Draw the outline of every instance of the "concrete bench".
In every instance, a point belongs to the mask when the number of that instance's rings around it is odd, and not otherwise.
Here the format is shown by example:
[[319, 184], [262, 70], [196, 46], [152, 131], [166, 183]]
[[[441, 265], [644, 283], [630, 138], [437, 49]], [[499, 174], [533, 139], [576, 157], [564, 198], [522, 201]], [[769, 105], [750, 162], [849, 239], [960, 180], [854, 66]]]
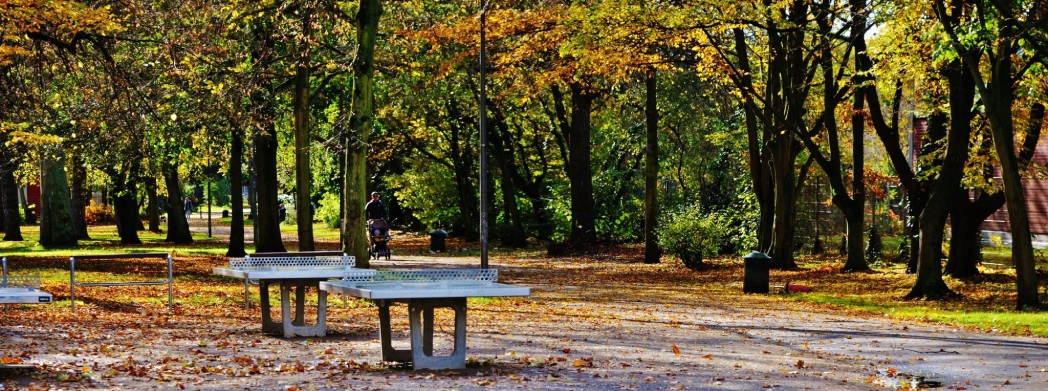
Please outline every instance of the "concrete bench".
[[[383, 361], [411, 362], [414, 369], [456, 369], [465, 367], [466, 331], [466, 313], [467, 297], [478, 297], [529, 296], [531, 288], [497, 283], [498, 269], [429, 269], [425, 270], [391, 270], [379, 271], [372, 275], [349, 275], [344, 280], [320, 282], [320, 290], [372, 300], [378, 306]], [[451, 308], [455, 313], [454, 342], [453, 352], [447, 356], [433, 356], [433, 312], [434, 308]], [[393, 349], [389, 306], [398, 302], [407, 304], [409, 317], [411, 350]]]
[[2, 273], [0, 279], [0, 304], [43, 304], [53, 302], [53, 297], [50, 293], [39, 290], [40, 284], [40, 278], [36, 275], [9, 275], [7, 265], [7, 258], [3, 257], [1, 262], [2, 264]]
[[[256, 253], [240, 258], [230, 258], [229, 267], [212, 269], [214, 274], [224, 276], [244, 279], [246, 307], [250, 305], [249, 294], [251, 284], [257, 284], [259, 288], [263, 332], [281, 334], [288, 338], [296, 336], [326, 336], [326, 292], [319, 289], [318, 283], [325, 280], [345, 278], [354, 273], [374, 274], [374, 271], [355, 269], [355, 258], [338, 251], [310, 251], [312, 252]], [[318, 294], [317, 320], [314, 325], [305, 325], [305, 291], [307, 287], [317, 288]], [[280, 285], [281, 319], [278, 323], [272, 319], [269, 298], [269, 286], [274, 283]], [[290, 295], [291, 287], [296, 289], [294, 315], [292, 319]]]
[[[75, 287], [147, 286], [156, 285], [168, 285], [169, 310], [173, 310], [173, 260], [171, 255], [167, 253], [129, 253], [125, 254], [77, 255], [70, 257], [70, 290], [71, 310], [75, 311], [76, 298]], [[93, 265], [97, 261], [106, 261], [91, 268], [111, 272], [122, 273], [151, 274], [157, 279], [134, 281], [112, 281], [93, 279], [87, 282], [78, 282], [76, 273], [78, 260], [81, 262], [82, 270], [85, 262]], [[166, 259], [166, 273], [162, 262], [150, 263], [146, 261], [153, 258]], [[121, 263], [117, 261], [126, 259], [138, 260], [138, 262]]]

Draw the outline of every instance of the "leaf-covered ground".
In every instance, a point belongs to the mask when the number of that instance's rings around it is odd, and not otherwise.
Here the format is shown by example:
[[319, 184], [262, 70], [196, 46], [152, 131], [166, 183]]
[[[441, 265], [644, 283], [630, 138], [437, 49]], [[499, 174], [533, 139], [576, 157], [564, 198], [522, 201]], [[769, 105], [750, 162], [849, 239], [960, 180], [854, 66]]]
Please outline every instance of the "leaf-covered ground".
[[[797, 300], [802, 295], [741, 295], [743, 268], [740, 259], [713, 260], [706, 271], [691, 271], [672, 261], [646, 266], [637, 248], [610, 246], [585, 255], [549, 258], [539, 252], [491, 252], [491, 264], [500, 270], [500, 281], [533, 287], [531, 298], [469, 300], [467, 370], [421, 371], [381, 361], [376, 308], [366, 301], [330, 298], [326, 338], [285, 338], [261, 333], [257, 286], [252, 288], [253, 305], [246, 309], [242, 281], [212, 276], [211, 268], [227, 264], [225, 257], [176, 255], [175, 310], [168, 311], [166, 287], [101, 287], [77, 289], [77, 311], [69, 309], [68, 258], [34, 259], [34, 268], [46, 276], [42, 287], [56, 296], [54, 305], [12, 306], [0, 315], [0, 354], [6, 364], [29, 364], [35, 369], [0, 369], [0, 390], [18, 389], [361, 390], [482, 390], [493, 389], [554, 390], [609, 390], [900, 389], [940, 385], [954, 390], [984, 388], [1048, 390], [1048, 346], [1043, 338], [894, 318], [882, 313], [853, 311]], [[889, 300], [906, 294], [908, 279], [886, 272], [839, 275], [839, 262], [820, 260], [793, 272], [772, 271], [772, 285], [788, 281], [813, 287], [816, 294], [845, 298], [871, 295]], [[399, 236], [393, 245], [393, 260], [372, 262], [374, 268], [454, 267], [479, 266], [479, 256], [456, 241], [450, 254], [429, 254], [424, 239]], [[450, 311], [437, 311], [437, 354], [450, 351]], [[992, 297], [962, 282], [952, 286], [983, 306], [1006, 305], [1006, 297]], [[407, 316], [401, 307], [394, 314], [394, 332], [400, 348], [407, 348]], [[1000, 328], [1022, 335], [1022, 324]]]

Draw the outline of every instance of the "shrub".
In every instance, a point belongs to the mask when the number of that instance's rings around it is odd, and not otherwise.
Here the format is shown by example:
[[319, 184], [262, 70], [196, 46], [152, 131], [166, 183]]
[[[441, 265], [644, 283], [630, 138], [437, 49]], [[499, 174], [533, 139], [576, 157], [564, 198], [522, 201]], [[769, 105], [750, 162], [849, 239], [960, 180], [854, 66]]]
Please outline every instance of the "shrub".
[[340, 228], [340, 203], [341, 201], [338, 194], [328, 193], [323, 195], [319, 202], [319, 205], [313, 218], [325, 223], [330, 228]]
[[112, 207], [109, 205], [99, 205], [94, 200], [90, 200], [89, 205], [85, 207], [85, 216], [86, 224], [91, 225], [97, 225], [114, 224], [115, 220]]
[[660, 247], [668, 254], [679, 257], [686, 267], [690, 269], [699, 269], [703, 267], [702, 260], [704, 256], [715, 256], [725, 242], [728, 227], [721, 224], [722, 217], [716, 214], [701, 215], [698, 206], [692, 206], [673, 213], [667, 213], [664, 217], [657, 236]]

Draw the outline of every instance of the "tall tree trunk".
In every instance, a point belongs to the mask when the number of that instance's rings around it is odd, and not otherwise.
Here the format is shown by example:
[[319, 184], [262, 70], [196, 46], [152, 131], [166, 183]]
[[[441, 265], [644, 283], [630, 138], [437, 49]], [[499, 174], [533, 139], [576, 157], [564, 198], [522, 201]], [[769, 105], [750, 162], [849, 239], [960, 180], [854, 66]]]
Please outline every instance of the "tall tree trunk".
[[376, 44], [378, 37], [378, 24], [383, 11], [380, 0], [361, 0], [357, 15], [357, 58], [354, 64], [354, 85], [352, 97], [352, 115], [350, 121], [350, 130], [356, 135], [348, 137], [345, 147], [347, 154], [343, 189], [345, 193], [343, 200], [343, 206], [345, 213], [341, 229], [343, 252], [356, 256], [357, 267], [369, 268], [368, 251], [369, 244], [366, 236], [363, 209], [366, 198], [367, 146], [368, 138], [373, 128], [373, 114], [374, 96], [373, 91], [374, 59]]
[[[946, 218], [959, 187], [967, 157], [970, 133], [971, 106], [975, 96], [974, 84], [971, 75], [964, 71], [962, 62], [954, 59], [943, 71], [949, 83], [949, 100], [951, 108], [950, 130], [946, 137], [947, 149], [940, 172], [919, 220], [920, 236], [919, 254], [915, 284], [906, 297], [910, 299], [922, 298], [935, 299], [956, 295], [944, 282], [942, 276], [942, 247]], [[932, 118], [930, 127], [942, 122], [942, 119]], [[944, 114], [936, 113], [934, 118]]]
[[19, 212], [18, 195], [18, 186], [13, 174], [13, 164], [0, 163], [0, 189], [2, 189], [2, 207], [4, 216], [5, 232], [4, 241], [23, 241], [20, 229], [21, 223], [21, 217]]
[[796, 269], [797, 267], [794, 257], [794, 242], [796, 199], [797, 199], [796, 172], [793, 164], [796, 157], [795, 146], [797, 142], [792, 135], [787, 132], [775, 137], [773, 164], [773, 178], [775, 193], [774, 203], [775, 207], [773, 230], [773, 240], [769, 254], [772, 259], [771, 263], [774, 267], [786, 270]]
[[[1037, 289], [1038, 279], [1034, 257], [1027, 205], [1019, 165], [1014, 146], [1014, 124], [1011, 113], [1013, 93], [1010, 87], [1011, 77], [1011, 58], [1005, 56], [994, 65], [993, 79], [988, 101], [985, 105], [995, 148], [999, 160], [1002, 173], [1002, 179], [1012, 239], [1012, 261], [1016, 270], [1017, 298], [1016, 310], [1021, 310], [1025, 308], [1038, 308], [1040, 304]], [[998, 47], [997, 50], [1006, 50], [1006, 47]]]
[[228, 251], [227, 249], [226, 257], [242, 257], [246, 255], [243, 207], [243, 196], [242, 192], [243, 182], [242, 162], [243, 156], [243, 137], [242, 132], [237, 125], [233, 124], [231, 133], [230, 156], [228, 172], [231, 190], [231, 220]]
[[[311, 140], [309, 104], [310, 82], [310, 74], [308, 48], [296, 67], [295, 92], [293, 101], [294, 111], [296, 178], [296, 215], [299, 246], [299, 251], [314, 251], [312, 204], [311, 199], [311, 171], [310, 152]], [[303, 36], [307, 41], [311, 36], [310, 19], [308, 10], [303, 17]]]
[[168, 210], [168, 225], [167, 235], [164, 241], [179, 244], [188, 244], [193, 242], [193, 240], [186, 217], [182, 187], [179, 179], [177, 166], [165, 160], [162, 164], [161, 168], [168, 192], [167, 196]]
[[71, 196], [66, 174], [64, 152], [59, 148], [45, 148], [41, 156], [41, 213], [40, 244], [45, 248], [75, 247], [77, 243], [77, 238], [74, 232], [73, 220], [71, 214]]
[[[258, 203], [256, 220], [255, 241], [257, 252], [285, 252], [279, 225], [278, 207], [277, 162], [277, 142], [274, 125], [270, 122], [265, 129], [258, 132], [255, 137], [255, 158], [258, 182], [257, 197]], [[262, 103], [267, 106], [265, 111], [274, 114], [269, 101]]]
[[[770, 252], [774, 238], [773, 234], [775, 211], [774, 186], [772, 180], [770, 162], [770, 150], [762, 142], [762, 132], [758, 122], [758, 109], [751, 94], [743, 94], [743, 104], [747, 134], [747, 141], [751, 184], [758, 203], [759, 217], [757, 232], [757, 249], [766, 252]], [[739, 82], [740, 86], [744, 89], [754, 90], [752, 80], [747, 39], [747, 34], [740, 28], [734, 28], [733, 36], [737, 50], [739, 68], [742, 72]]]
[[596, 95], [579, 84], [573, 82], [570, 86], [572, 107], [568, 138], [569, 159], [568, 164], [568, 175], [570, 183], [571, 215], [571, 241], [581, 243], [591, 243], [596, 241], [595, 218], [595, 204], [593, 198], [592, 169], [590, 158], [591, 121], [592, 105]]
[[156, 178], [150, 177], [145, 179], [146, 193], [147, 199], [147, 214], [149, 225], [149, 231], [152, 232], [157, 233], [161, 232], [159, 225], [160, 221], [159, 216], [160, 215], [159, 210]]
[[517, 154], [514, 147], [512, 138], [504, 117], [495, 105], [489, 102], [485, 104], [494, 115], [489, 119], [492, 124], [489, 129], [494, 130], [490, 135], [489, 142], [498, 152], [493, 155], [499, 166], [503, 205], [503, 212], [506, 220], [509, 224], [509, 228], [502, 231], [500, 241], [503, 246], [507, 246], [521, 248], [527, 245], [527, 233], [524, 228], [522, 215], [517, 199], [518, 189], [515, 177], [518, 177], [515, 161]]
[[646, 98], [645, 107], [646, 129], [645, 168], [645, 226], [644, 230], [645, 244], [645, 258], [644, 262], [648, 264], [659, 263], [661, 254], [656, 235], [659, 215], [658, 188], [659, 161], [658, 150], [658, 125], [659, 115], [657, 107], [657, 93], [656, 72], [655, 68], [648, 68], [646, 82]]
[[140, 170], [141, 159], [129, 155], [119, 167], [112, 167], [104, 169], [105, 173], [109, 176], [112, 187], [112, 204], [118, 233], [122, 244], [140, 244], [141, 242], [137, 234], [137, 227], [141, 224], [138, 213], [138, 204], [136, 198], [137, 177]]
[[73, 227], [76, 238], [84, 240], [90, 239], [87, 228], [86, 215], [86, 207], [88, 206], [90, 198], [90, 191], [85, 187], [86, 175], [86, 169], [82, 158], [75, 154], [71, 159], [72, 165], [71, 170], [71, 175], [72, 181], [70, 189], [72, 198], [71, 202]]
[[[853, 92], [852, 119], [852, 185], [850, 201], [846, 212], [848, 243], [849, 248], [846, 262], [842, 270], [848, 272], [869, 270], [863, 249], [863, 235], [865, 231], [865, 212], [866, 190], [864, 178], [865, 154], [864, 148], [865, 126], [865, 97], [863, 88], [855, 88]], [[852, 23], [851, 34], [854, 40], [855, 51], [860, 54], [867, 51], [865, 37], [868, 23], [865, 16], [867, 12], [865, 0], [851, 1], [851, 15], [853, 19]], [[853, 65], [856, 75], [853, 80], [855, 86], [861, 86], [870, 78], [865, 75], [864, 58], [856, 54]], [[832, 66], [827, 73], [832, 72]]]
[[954, 203], [950, 214], [951, 236], [948, 260], [944, 269], [944, 274], [957, 278], [966, 278], [975, 276], [979, 274], [977, 265], [981, 256], [981, 244], [980, 225], [985, 219], [979, 212], [971, 210], [974, 206], [969, 197], [967, 189], [959, 189], [956, 193]]

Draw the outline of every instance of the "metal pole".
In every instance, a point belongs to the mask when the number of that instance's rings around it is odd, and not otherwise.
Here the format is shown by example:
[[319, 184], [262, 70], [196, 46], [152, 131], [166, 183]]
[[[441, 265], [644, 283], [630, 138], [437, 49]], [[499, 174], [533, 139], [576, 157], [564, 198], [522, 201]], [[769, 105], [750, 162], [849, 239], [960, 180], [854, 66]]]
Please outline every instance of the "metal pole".
[[479, 57], [480, 77], [480, 99], [479, 103], [480, 115], [480, 159], [479, 163], [480, 177], [480, 211], [481, 269], [488, 269], [488, 200], [487, 189], [488, 183], [487, 167], [486, 98], [485, 24], [486, 16], [486, 4], [480, 9], [480, 53]]
[[[212, 178], [209, 172], [207, 174], [207, 184], [208, 216], [208, 237], [211, 238], [212, 236], [212, 217], [211, 213], [212, 211], [211, 207], [212, 205], [211, 182]], [[210, 152], [211, 146], [209, 141], [208, 146], [208, 171], [211, 167], [211, 154]], [[207, 140], [210, 141], [210, 135]]]

